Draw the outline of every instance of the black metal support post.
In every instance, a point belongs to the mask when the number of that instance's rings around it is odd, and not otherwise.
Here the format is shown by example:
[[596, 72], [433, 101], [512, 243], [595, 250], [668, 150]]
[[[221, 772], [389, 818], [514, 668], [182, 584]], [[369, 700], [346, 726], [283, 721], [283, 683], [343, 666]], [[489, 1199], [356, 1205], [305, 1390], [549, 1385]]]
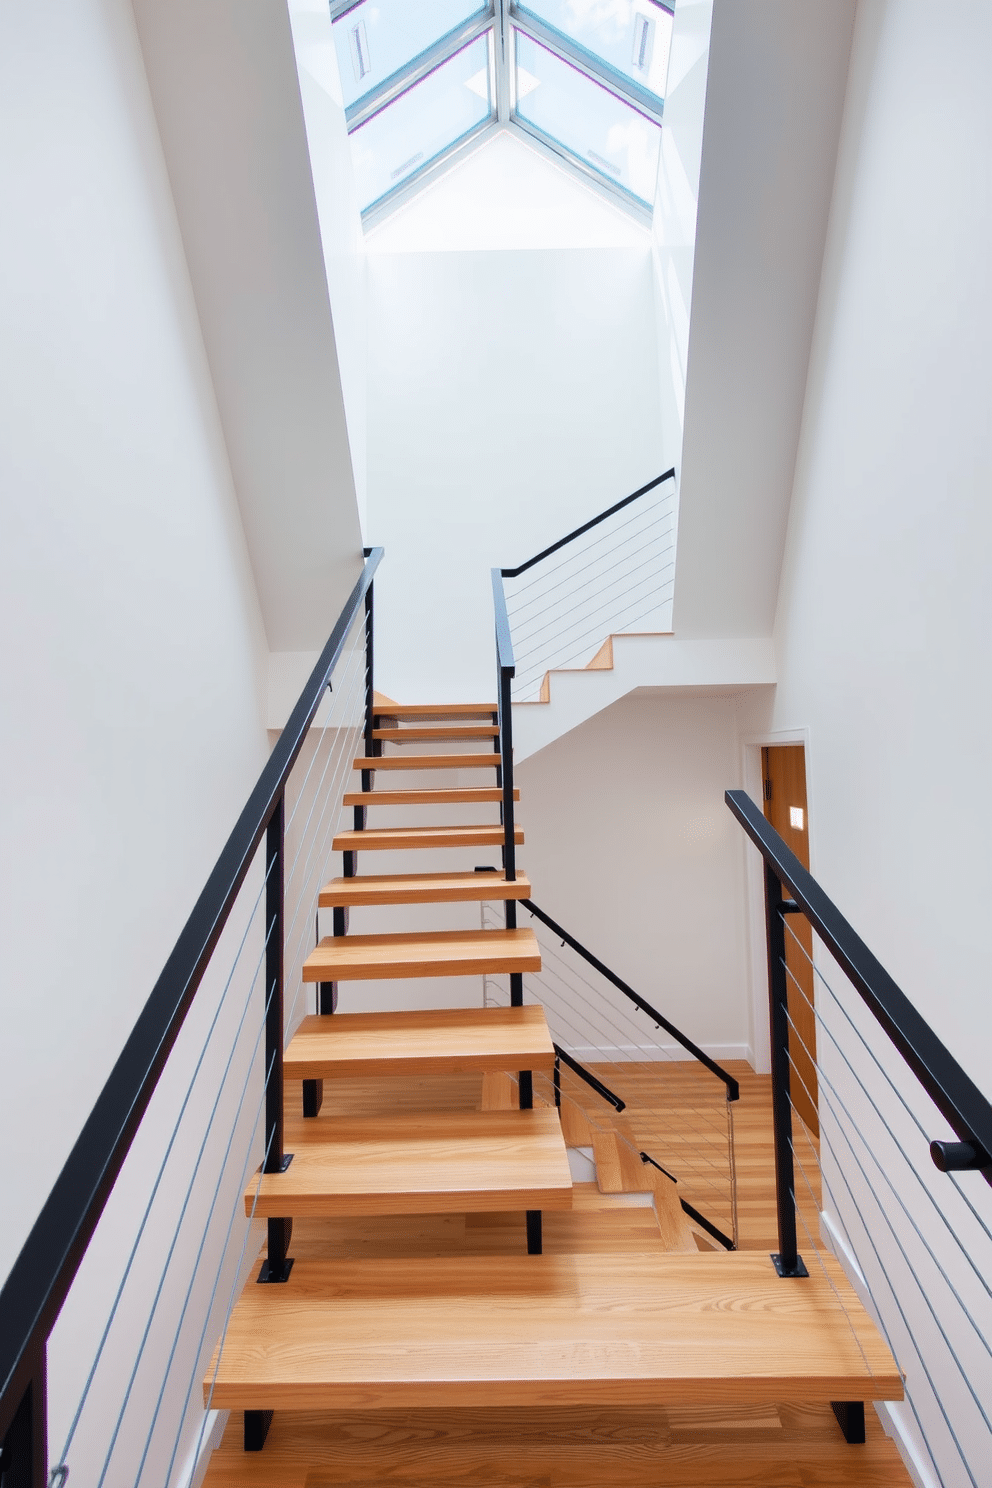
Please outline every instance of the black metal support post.
[[253, 1452], [262, 1450], [270, 1427], [273, 1415], [273, 1410], [245, 1410], [244, 1415], [244, 1451]]
[[[0, 1485], [4, 1488], [46, 1488], [48, 1481], [47, 1442], [47, 1387], [45, 1353], [43, 1348], [35, 1359], [17, 1407], [7, 1422], [0, 1443]], [[63, 1474], [56, 1482], [66, 1481]]]
[[831, 1406], [846, 1441], [850, 1444], [863, 1444], [866, 1440], [865, 1410], [863, 1401], [833, 1401]]
[[[284, 794], [280, 794], [267, 828], [266, 837], [266, 990], [267, 1005], [265, 1029], [265, 1155], [262, 1169], [267, 1173], [285, 1172], [293, 1158], [284, 1151], [283, 1060], [284, 1040]], [[287, 1252], [293, 1227], [291, 1219], [269, 1218], [267, 1229], [267, 1256], [259, 1276], [259, 1283], [281, 1283], [287, 1280], [293, 1263]]]
[[784, 924], [781, 907], [783, 900], [782, 885], [776, 873], [765, 864], [765, 897], [771, 1043], [772, 1088], [779, 1251], [771, 1257], [781, 1277], [806, 1277], [808, 1272], [797, 1250], [796, 1211], [794, 1184], [792, 1109], [790, 1091], [789, 1030]]
[[[382, 754], [382, 742], [373, 738], [375, 719], [374, 686], [374, 585], [370, 584], [365, 596], [365, 645], [366, 657], [365, 686], [365, 757], [376, 757]], [[365, 775], [370, 772], [363, 771], [363, 789], [372, 788], [365, 785]]]
[[526, 1211], [527, 1254], [542, 1254], [543, 1249], [542, 1220], [542, 1211]]

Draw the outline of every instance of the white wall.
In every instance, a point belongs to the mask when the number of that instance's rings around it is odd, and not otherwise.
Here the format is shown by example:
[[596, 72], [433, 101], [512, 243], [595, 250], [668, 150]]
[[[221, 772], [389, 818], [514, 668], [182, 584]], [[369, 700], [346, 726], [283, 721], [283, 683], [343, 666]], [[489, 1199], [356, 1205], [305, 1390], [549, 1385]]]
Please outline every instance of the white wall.
[[[14, 0], [0, 18], [0, 173], [5, 226], [0, 238], [0, 601], [5, 642], [2, 683], [2, 1017], [0, 1277], [5, 1277], [95, 1100], [265, 759], [266, 637], [196, 305], [130, 7], [125, 0], [80, 0], [53, 8]], [[222, 977], [212, 976], [184, 1032], [180, 1058], [170, 1065], [52, 1344], [52, 1446], [57, 1452], [177, 1106]], [[155, 1256], [143, 1255], [124, 1306], [133, 1350], [98, 1381], [95, 1436], [88, 1417], [72, 1468], [100, 1466], [135, 1351], [187, 1173], [224, 1065], [213, 1051], [180, 1149], [183, 1173], [168, 1176], [152, 1221]], [[134, 1401], [147, 1420], [207, 1208], [200, 1194], [148, 1348]], [[225, 1136], [207, 1155], [212, 1177], [234, 1117], [230, 1098], [222, 1107]], [[225, 1219], [207, 1240], [211, 1266], [223, 1256]], [[170, 1450], [179, 1408], [174, 1380], [165, 1411]], [[238, 1200], [237, 1174], [227, 1174], [225, 1202]], [[206, 1305], [205, 1270], [197, 1273], [197, 1308]]]
[[658, 331], [661, 409], [666, 445], [679, 466], [685, 414], [685, 395], [699, 186], [713, 0], [680, 0], [675, 12], [667, 84], [656, 196], [652, 221]]
[[[992, 12], [981, 2], [940, 6], [920, 0], [879, 0], [859, 6], [849, 91], [822, 283], [776, 627], [779, 683], [770, 726], [809, 728], [810, 817], [818, 879], [987, 1095], [992, 1039], [986, 926], [992, 885], [988, 838], [992, 822], [986, 786], [992, 710], [989, 689], [992, 588], [989, 584], [992, 368], [987, 350], [992, 339], [992, 194], [989, 183], [992, 112], [986, 66], [992, 47]], [[911, 1322], [931, 1343], [930, 1364], [979, 1482], [987, 1472], [989, 1438], [913, 1283], [906, 1280], [901, 1294]], [[902, 1358], [938, 1456], [929, 1468], [908, 1406], [895, 1410], [918, 1445], [929, 1481], [968, 1482], [946, 1426], [906, 1346]], [[988, 1362], [938, 1278], [930, 1290], [975, 1381], [988, 1380]], [[860, 1265], [887, 1292], [850, 1204], [837, 1202]], [[892, 1117], [925, 1174], [930, 1172], [926, 1147], [904, 1112]], [[892, 1169], [915, 1213], [933, 1215], [902, 1163]], [[967, 1281], [967, 1267], [944, 1231], [939, 1251], [953, 1276]], [[974, 1174], [960, 1181], [990, 1221], [988, 1187]], [[967, 1235], [988, 1274], [988, 1244], [973, 1225]], [[918, 1109], [936, 1136], [950, 1134], [920, 1100]], [[891, 1298], [887, 1315], [900, 1345], [905, 1338]], [[941, 1181], [942, 1205], [955, 1198], [949, 1180]]]
[[[678, 635], [715, 637], [769, 635], [774, 614], [848, 63], [855, 0], [831, 0], [830, 5], [796, 4], [794, 0], [714, 0], [710, 32], [694, 260], [689, 281], [688, 227], [697, 136], [693, 130], [704, 85], [698, 61], [673, 91], [674, 143], [684, 154], [674, 165], [665, 149], [660, 184], [672, 198], [672, 209], [657, 218], [675, 242], [667, 261], [660, 261], [676, 348], [684, 346], [685, 295], [691, 286], [691, 336], [687, 362], [670, 371], [678, 404], [680, 373], [686, 377], [674, 628]], [[701, 54], [707, 6], [693, 3], [684, 11], [688, 55]]]
[[318, 215], [358, 509], [364, 531], [367, 521], [367, 292], [364, 242], [329, 11], [325, 0], [288, 0], [315, 196]]
[[719, 1058], [749, 1058], [749, 1022], [744, 947], [744, 907], [738, 830], [723, 802], [724, 790], [738, 782], [737, 701], [732, 697], [630, 695], [523, 762], [516, 771], [526, 843], [517, 858], [532, 880], [535, 901], [686, 1033]]
[[643, 247], [377, 254], [370, 257], [369, 535], [388, 555], [377, 585], [377, 676], [380, 689], [399, 700], [490, 699], [494, 688], [490, 566], [517, 563], [663, 470], [650, 249]]
[[361, 567], [361, 534], [343, 389], [347, 359], [339, 357], [289, 15], [284, 0], [132, 0], [141, 47], [270, 649], [276, 654], [321, 648]]

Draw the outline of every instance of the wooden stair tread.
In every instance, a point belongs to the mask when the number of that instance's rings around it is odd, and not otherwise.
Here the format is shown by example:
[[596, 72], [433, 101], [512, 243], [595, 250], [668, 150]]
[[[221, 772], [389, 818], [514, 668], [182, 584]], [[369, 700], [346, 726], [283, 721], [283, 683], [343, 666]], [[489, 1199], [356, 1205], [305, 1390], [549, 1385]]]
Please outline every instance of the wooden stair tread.
[[667, 1250], [674, 1252], [692, 1253], [698, 1251], [687, 1216], [681, 1206], [677, 1185], [663, 1173], [649, 1164], [644, 1166], [653, 1190], [655, 1212], [659, 1229]]
[[431, 1112], [370, 1117], [340, 1117], [324, 1120], [287, 1118], [285, 1141], [294, 1158], [284, 1173], [255, 1175], [244, 1194], [245, 1212], [259, 1217], [328, 1218], [340, 1215], [402, 1214], [567, 1208], [571, 1205], [571, 1176], [557, 1121], [549, 1111], [505, 1112]]
[[508, 884], [502, 871], [485, 872], [390, 875], [362, 875], [349, 878], [337, 877], [322, 888], [319, 895], [320, 907], [413, 903], [430, 903], [499, 900], [530, 897], [531, 885], [527, 875], [518, 871], [514, 881]]
[[592, 1147], [592, 1129], [581, 1107], [574, 1101], [563, 1094], [560, 1110], [560, 1118], [564, 1140], [568, 1147]]
[[624, 1139], [612, 1130], [604, 1131], [592, 1130], [592, 1144], [598, 1185], [603, 1193], [650, 1192], [653, 1186], [646, 1170], [649, 1165], [643, 1163], [637, 1152], [632, 1149]]
[[[344, 806], [417, 805], [502, 803], [503, 793], [499, 787], [468, 788], [395, 790], [385, 789], [349, 792], [344, 795]], [[515, 788], [512, 799], [519, 802], [520, 792]]]
[[600, 1255], [451, 1257], [442, 1265], [431, 1259], [325, 1261], [298, 1259], [285, 1285], [246, 1285], [204, 1381], [204, 1397], [214, 1409], [332, 1409], [478, 1405], [694, 1405], [902, 1398], [902, 1380], [888, 1349], [833, 1256], [818, 1255], [807, 1279], [782, 1281], [764, 1253], [737, 1252], [718, 1255], [625, 1254], [612, 1266]]
[[553, 1069], [554, 1052], [543, 1009], [537, 1006], [518, 1007], [411, 1010], [383, 1013], [342, 1013], [306, 1016], [289, 1044], [284, 1057], [284, 1076], [288, 1079], [316, 1079], [389, 1075], [442, 1074], [527, 1068], [548, 1073]]
[[[500, 825], [475, 824], [428, 827], [400, 827], [342, 831], [334, 837], [331, 849], [335, 851], [365, 851], [415, 849], [454, 846], [498, 846], [504, 843], [504, 828]], [[523, 828], [515, 825], [514, 842], [519, 845], [524, 843]]]
[[500, 756], [495, 750], [483, 753], [401, 754], [385, 756], [359, 756], [354, 759], [354, 770], [399, 770], [483, 768], [494, 769], [500, 765]]
[[373, 740], [397, 743], [411, 742], [450, 741], [493, 739], [498, 735], [498, 724], [482, 725], [478, 724], [462, 725], [455, 724], [432, 727], [422, 727], [410, 726], [373, 729], [372, 734]]
[[303, 982], [321, 982], [431, 976], [469, 975], [506, 972], [529, 972], [541, 970], [540, 952], [534, 932], [527, 927], [508, 930], [474, 930], [325, 937], [305, 961], [302, 972]]
[[453, 718], [472, 718], [481, 717], [490, 718], [498, 711], [497, 704], [481, 703], [447, 704], [398, 704], [384, 699], [382, 707], [374, 706], [375, 715], [381, 714], [395, 717], [415, 719], [436, 717]]

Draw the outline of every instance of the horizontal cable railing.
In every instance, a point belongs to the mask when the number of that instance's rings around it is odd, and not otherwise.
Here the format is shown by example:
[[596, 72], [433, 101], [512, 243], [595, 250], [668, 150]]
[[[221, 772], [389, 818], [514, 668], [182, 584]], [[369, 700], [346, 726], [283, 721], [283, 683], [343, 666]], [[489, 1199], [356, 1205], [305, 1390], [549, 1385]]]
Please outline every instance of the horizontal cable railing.
[[277, 1284], [289, 1272], [287, 1222], [253, 1220], [261, 1173], [283, 1167], [282, 1059], [284, 1040], [304, 1015], [302, 965], [317, 932], [316, 906], [354, 757], [370, 750], [372, 579], [383, 550], [371, 551], [341, 616], [0, 1295], [0, 1430], [2, 1482], [33, 1488], [45, 1485], [178, 1485], [191, 1480], [218, 1418], [203, 1399], [202, 1382], [241, 1287], [264, 1247], [269, 1280]]
[[551, 669], [584, 667], [593, 662], [611, 635], [640, 629], [656, 632], [670, 630], [674, 577], [676, 502], [674, 467], [605, 510], [520, 565], [498, 570], [506, 588], [507, 623], [516, 658], [513, 696], [515, 701], [547, 700], [546, 676]]
[[[737, 1243], [737, 1208], [733, 1108], [739, 1093], [738, 1081], [530, 899], [519, 906], [532, 917], [541, 953], [541, 971], [526, 975], [524, 998], [542, 1004], [563, 1069], [554, 1083], [537, 1079], [534, 1087], [549, 1104], [571, 1103], [579, 1108], [595, 1134], [609, 1134], [626, 1146], [635, 1162], [651, 1164], [676, 1181], [679, 1200], [693, 1222], [730, 1249]], [[484, 977], [483, 994], [485, 1005], [505, 1005], [509, 1000], [503, 976]], [[487, 901], [482, 910], [482, 928], [498, 926], [499, 906]], [[663, 1041], [656, 1036], [663, 1031], [670, 1037]]]
[[948, 1485], [986, 1483], [992, 1438], [992, 1106], [744, 791], [727, 791], [727, 803], [764, 859], [771, 1027], [780, 1269], [784, 1275], [802, 1275], [832, 1249], [881, 1330], [905, 1376], [905, 1403], [887, 1406], [923, 1480]]

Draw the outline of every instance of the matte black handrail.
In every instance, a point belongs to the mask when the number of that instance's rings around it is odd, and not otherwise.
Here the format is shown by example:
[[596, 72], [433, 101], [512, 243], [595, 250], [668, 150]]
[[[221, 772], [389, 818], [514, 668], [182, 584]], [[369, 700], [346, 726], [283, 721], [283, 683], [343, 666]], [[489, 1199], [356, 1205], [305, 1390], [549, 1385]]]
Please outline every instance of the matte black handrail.
[[947, 1149], [955, 1144], [936, 1142], [930, 1145], [935, 1165], [943, 1169], [960, 1166], [979, 1169], [992, 1185], [992, 1106], [845, 918], [767, 820], [759, 806], [742, 790], [727, 790], [724, 801], [759, 850], [767, 866], [788, 889], [801, 910], [939, 1110], [971, 1153], [947, 1161]]
[[625, 1109], [626, 1103], [574, 1057], [558, 1045], [553, 1044], [556, 1057], [577, 1075], [582, 1080], [600, 1095], [602, 1099], [613, 1106], [619, 1114]]
[[[542, 560], [557, 551], [667, 480], [675, 478], [675, 468], [671, 467], [665, 472], [588, 521], [523, 563], [515, 567], [505, 567], [498, 570], [501, 576], [507, 578], [515, 578]], [[509, 628], [507, 623], [507, 640], [509, 643]], [[512, 646], [509, 652], [512, 666]]]
[[572, 948], [658, 1025], [673, 1036], [680, 1045], [725, 1084], [729, 1101], [739, 1100], [739, 1082], [659, 1012], [560, 925], [536, 905], [532, 898], [522, 901], [527, 911], [536, 917]]
[[62, 1170], [31, 1231], [0, 1294], [0, 1439], [4, 1434], [29, 1380], [36, 1374], [46, 1340], [75, 1275], [249, 868], [282, 800], [285, 785], [384, 553], [382, 547], [368, 550], [365, 566], [288, 720]]

